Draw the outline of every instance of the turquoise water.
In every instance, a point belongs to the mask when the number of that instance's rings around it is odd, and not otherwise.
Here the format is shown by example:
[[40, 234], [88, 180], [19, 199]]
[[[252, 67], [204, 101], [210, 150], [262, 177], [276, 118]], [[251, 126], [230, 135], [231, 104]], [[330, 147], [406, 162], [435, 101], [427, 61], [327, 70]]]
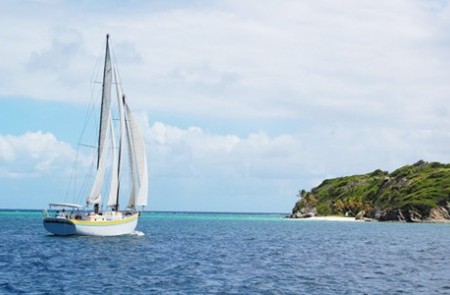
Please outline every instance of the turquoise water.
[[48, 235], [42, 227], [40, 212], [0, 212], [0, 294], [32, 293], [37, 294], [450, 294], [450, 224], [351, 223], [341, 222], [285, 220], [280, 214], [214, 214], [192, 213], [146, 213], [142, 215], [137, 229], [145, 235], [101, 238], [97, 237], [56, 237]]

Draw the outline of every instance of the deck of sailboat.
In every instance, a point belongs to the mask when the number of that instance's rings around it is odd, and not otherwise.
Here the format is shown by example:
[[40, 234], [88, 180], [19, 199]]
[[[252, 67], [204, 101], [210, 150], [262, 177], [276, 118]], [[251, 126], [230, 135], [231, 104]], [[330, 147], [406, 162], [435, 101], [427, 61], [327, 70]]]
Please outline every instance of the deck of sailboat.
[[[138, 212], [133, 214], [127, 215], [120, 214], [120, 217], [117, 217], [113, 218], [103, 215], [98, 214], [92, 215], [87, 216], [87, 219], [70, 219], [74, 224], [79, 225], [116, 225], [125, 223], [130, 222], [136, 220], [139, 216]], [[118, 213], [122, 213], [113, 211], [111, 212]]]
[[49, 214], [44, 220], [44, 222], [63, 223], [70, 223], [82, 225], [112, 225], [125, 223], [130, 222], [135, 220], [139, 217], [139, 213], [137, 212], [126, 211], [122, 212], [110, 211], [106, 211], [98, 214], [90, 213], [81, 214], [79, 213], [73, 213], [65, 215], [55, 214], [52, 218]]

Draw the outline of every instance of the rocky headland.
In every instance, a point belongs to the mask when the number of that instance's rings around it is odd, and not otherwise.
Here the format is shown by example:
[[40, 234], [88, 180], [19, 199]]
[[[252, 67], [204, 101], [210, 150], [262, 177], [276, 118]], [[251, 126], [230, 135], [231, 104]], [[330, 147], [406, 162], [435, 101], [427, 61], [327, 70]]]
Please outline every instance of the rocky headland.
[[435, 162], [430, 163], [421, 160], [414, 164], [404, 166], [390, 173], [379, 169], [367, 174], [355, 175], [324, 180], [321, 184], [308, 192], [304, 190], [300, 191], [300, 197], [293, 209], [290, 218], [305, 218], [317, 216], [351, 216], [358, 220], [367, 221], [430, 222], [450, 222], [450, 164], [443, 164]]

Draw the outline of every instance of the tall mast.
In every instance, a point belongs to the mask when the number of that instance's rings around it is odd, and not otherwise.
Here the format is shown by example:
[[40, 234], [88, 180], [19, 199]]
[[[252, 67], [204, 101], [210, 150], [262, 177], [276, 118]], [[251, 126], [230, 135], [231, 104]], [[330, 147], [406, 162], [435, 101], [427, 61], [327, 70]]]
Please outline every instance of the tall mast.
[[[120, 175], [121, 163], [122, 151], [124, 146], [125, 126], [124, 108], [125, 102], [125, 95], [122, 95], [121, 101], [119, 98], [119, 102], [120, 106], [119, 105], [120, 113], [120, 130], [120, 135], [121, 133], [119, 145], [118, 161], [117, 174]], [[119, 201], [120, 181], [120, 177], [119, 179], [117, 189], [116, 203], [115, 210], [118, 211], [119, 207]]]
[[99, 167], [100, 158], [103, 145], [105, 144], [106, 134], [107, 125], [109, 120], [111, 100], [112, 71], [112, 67], [111, 63], [109, 47], [109, 33], [106, 36], [106, 45], [105, 60], [103, 76], [102, 89], [102, 96], [101, 107], [100, 122], [98, 143], [98, 147], [97, 168]]

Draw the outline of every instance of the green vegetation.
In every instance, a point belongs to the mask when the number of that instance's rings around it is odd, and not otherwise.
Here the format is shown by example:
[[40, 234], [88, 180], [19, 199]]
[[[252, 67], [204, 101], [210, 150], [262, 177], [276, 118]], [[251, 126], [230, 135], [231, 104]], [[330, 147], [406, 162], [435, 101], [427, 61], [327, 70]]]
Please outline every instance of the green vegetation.
[[[313, 206], [319, 215], [345, 215], [355, 216], [359, 212], [364, 211], [367, 217], [378, 218], [383, 215], [391, 216], [387, 213], [398, 212], [406, 212], [409, 216], [413, 216], [411, 212], [424, 219], [429, 216], [430, 210], [439, 206], [448, 207], [450, 203], [450, 164], [443, 164], [434, 162], [428, 163], [421, 160], [413, 165], [406, 165], [390, 173], [378, 169], [368, 174], [356, 175], [325, 180], [318, 186], [314, 188], [309, 192], [302, 190], [300, 198], [293, 209], [293, 213], [300, 211], [309, 211]], [[397, 214], [386, 219], [397, 219]], [[407, 216], [405, 221], [410, 221]]]

